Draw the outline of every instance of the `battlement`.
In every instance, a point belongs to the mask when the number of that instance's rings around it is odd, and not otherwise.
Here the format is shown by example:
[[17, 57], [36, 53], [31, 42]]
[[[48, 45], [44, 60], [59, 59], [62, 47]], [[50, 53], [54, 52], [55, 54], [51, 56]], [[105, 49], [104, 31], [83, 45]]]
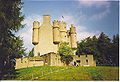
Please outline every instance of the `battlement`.
[[75, 28], [73, 24], [71, 24], [70, 33], [72, 34], [76, 34], [76, 26]]
[[67, 31], [67, 29], [66, 26], [67, 28], [66, 22], [62, 21], [60, 21], [56, 20], [58, 21], [54, 20], [53, 23], [53, 27], [59, 27], [60, 29], [60, 31]]
[[39, 28], [40, 22], [36, 21], [34, 21], [33, 24], [33, 30], [35, 28]]
[[53, 27], [59, 27], [59, 21], [54, 20], [53, 23]]
[[61, 21], [59, 23], [60, 31], [66, 31], [66, 25], [67, 27], [66, 22], [62, 21]]

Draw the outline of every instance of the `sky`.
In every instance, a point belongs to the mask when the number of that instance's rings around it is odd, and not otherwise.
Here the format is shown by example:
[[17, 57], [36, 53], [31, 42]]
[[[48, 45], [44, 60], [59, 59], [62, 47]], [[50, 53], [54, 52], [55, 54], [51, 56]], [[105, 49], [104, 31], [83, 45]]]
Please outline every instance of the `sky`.
[[[55, 20], [65, 21], [67, 24], [67, 29], [69, 29], [71, 24], [74, 24], [75, 28], [76, 26], [77, 34], [77, 41], [80, 41], [90, 36], [90, 37], [95, 36], [93, 35], [99, 36], [100, 33], [103, 32], [112, 39], [113, 35], [118, 34], [119, 28], [118, 30], [119, 24], [119, 5], [118, 1], [104, 0], [83, 0], [21, 0], [24, 2], [22, 10], [21, 10], [23, 15], [25, 15], [25, 18], [23, 22], [22, 20], [22, 24], [26, 24], [25, 28], [21, 29], [16, 35], [23, 37], [24, 45], [27, 49], [26, 53], [27, 52], [29, 52], [34, 46], [32, 43], [32, 34], [33, 22], [35, 21], [39, 21], [41, 25], [43, 20], [42, 14], [43, 15], [50, 15], [51, 17], [51, 25], [53, 24], [52, 21]], [[61, 17], [63, 16], [64, 18]]]

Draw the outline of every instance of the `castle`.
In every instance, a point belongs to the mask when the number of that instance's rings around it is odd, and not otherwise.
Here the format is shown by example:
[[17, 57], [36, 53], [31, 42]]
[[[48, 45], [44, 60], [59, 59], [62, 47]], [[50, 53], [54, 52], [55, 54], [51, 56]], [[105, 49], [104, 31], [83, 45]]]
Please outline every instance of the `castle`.
[[67, 30], [67, 26], [65, 22], [61, 21], [63, 22], [59, 21], [53, 21], [53, 25], [50, 24], [50, 15], [43, 15], [43, 23], [40, 27], [40, 23], [36, 21], [33, 22], [33, 32], [32, 43], [33, 43], [35, 47], [34, 48], [34, 56], [40, 56], [45, 54], [51, 52], [57, 53], [59, 46], [60, 41], [67, 42], [68, 42], [69, 45], [72, 49], [73, 47], [74, 53], [75, 56], [76, 47], [77, 49], [76, 36], [76, 29], [73, 25], [72, 23], [70, 29], [71, 30]]
[[34, 46], [34, 57], [22, 58], [16, 59], [16, 69], [28, 67], [37, 66], [48, 66], [46, 65], [53, 66], [62, 66], [66, 65], [60, 60], [60, 55], [58, 54], [57, 53], [58, 50], [60, 45], [60, 41], [67, 42], [68, 42], [68, 44], [73, 50], [74, 51], [73, 60], [71, 63], [70, 66], [72, 63], [72, 62], [76, 62], [79, 63], [79, 66], [96, 66], [96, 63], [93, 57], [93, 55], [76, 55], [77, 44], [76, 41], [77, 43], [76, 32], [76, 27], [73, 26], [73, 24], [71, 24], [70, 30], [67, 30], [67, 24], [63, 21], [55, 21], [54, 19], [53, 24], [52, 26], [50, 23], [50, 15], [43, 15], [43, 23], [40, 27], [40, 23], [38, 21], [34, 21], [33, 24], [33, 31], [32, 42]]

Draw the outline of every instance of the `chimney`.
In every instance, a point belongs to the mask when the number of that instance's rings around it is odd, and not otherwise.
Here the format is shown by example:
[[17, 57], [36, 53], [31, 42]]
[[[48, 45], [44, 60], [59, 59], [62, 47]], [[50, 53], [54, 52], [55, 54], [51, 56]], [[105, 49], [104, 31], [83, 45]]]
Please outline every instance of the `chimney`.
[[49, 23], [50, 25], [50, 15], [43, 15], [43, 24], [48, 24]]

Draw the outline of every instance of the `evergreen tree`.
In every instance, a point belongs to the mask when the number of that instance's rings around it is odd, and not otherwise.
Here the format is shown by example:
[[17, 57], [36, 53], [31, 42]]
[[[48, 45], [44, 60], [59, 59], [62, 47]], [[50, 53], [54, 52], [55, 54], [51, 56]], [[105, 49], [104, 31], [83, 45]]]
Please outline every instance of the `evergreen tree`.
[[79, 55], [83, 55], [81, 54], [86, 55], [93, 54], [94, 56], [94, 58], [97, 62], [97, 58], [100, 53], [99, 52], [97, 48], [97, 40], [96, 36], [94, 36], [91, 38], [89, 37], [85, 39], [80, 42], [77, 43], [78, 47], [77, 50], [77, 54]]
[[[13, 74], [15, 69], [14, 70], [15, 62], [15, 58], [17, 58], [21, 57], [25, 55], [25, 52], [23, 51], [27, 50], [23, 47], [23, 40], [18, 36], [17, 38], [14, 33], [18, 31], [19, 29], [24, 27], [25, 26], [21, 24], [21, 20], [22, 22], [24, 18], [24, 16], [22, 16], [21, 12], [22, 4], [24, 4], [20, 1], [22, 0], [0, 0], [0, 79], [2, 79], [5, 75], [6, 73], [6, 76]], [[6, 78], [8, 78], [7, 76]]]
[[97, 62], [101, 65], [111, 65], [110, 58], [110, 49], [111, 47], [110, 38], [107, 36], [102, 32], [98, 38], [97, 45], [98, 51], [99, 49], [100, 55], [98, 57], [98, 61], [100, 62]]
[[119, 66], [119, 35], [117, 34], [118, 35], [114, 35], [113, 38], [112, 42], [111, 55], [111, 60], [114, 66]]
[[33, 57], [34, 55], [34, 48], [32, 48], [32, 49], [29, 53], [28, 57]]

